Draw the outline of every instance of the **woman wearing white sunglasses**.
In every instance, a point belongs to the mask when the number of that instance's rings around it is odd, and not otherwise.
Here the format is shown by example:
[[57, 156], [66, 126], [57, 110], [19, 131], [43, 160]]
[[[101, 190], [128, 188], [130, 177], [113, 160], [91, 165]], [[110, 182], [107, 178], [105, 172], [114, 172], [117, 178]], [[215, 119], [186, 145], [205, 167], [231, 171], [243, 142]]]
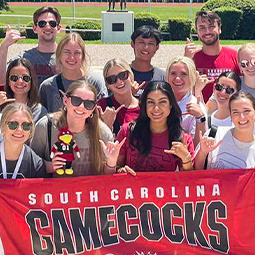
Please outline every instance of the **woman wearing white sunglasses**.
[[32, 151], [33, 150], [24, 143], [31, 139], [34, 133], [34, 123], [31, 112], [28, 107], [24, 104], [20, 103], [11, 103], [5, 107], [2, 113], [1, 124], [1, 129], [3, 136], [3, 140], [0, 144], [0, 157], [1, 161], [0, 168], [0, 178], [6, 179], [27, 178], [32, 178], [47, 177], [43, 160]]
[[67, 171], [62, 171], [62, 176], [72, 175], [73, 176], [78, 176], [104, 174], [110, 174], [116, 172], [115, 163], [122, 143], [113, 143], [113, 135], [108, 127], [103, 122], [99, 120], [96, 105], [96, 100], [97, 96], [95, 88], [91, 85], [84, 81], [74, 81], [69, 87], [67, 91], [63, 96], [63, 102], [64, 106], [61, 111], [53, 114], [50, 136], [49, 137], [48, 129], [49, 118], [45, 117], [40, 120], [36, 126], [35, 135], [31, 143], [31, 146], [35, 151], [39, 155], [46, 161], [47, 171], [54, 173], [59, 169], [65, 169], [66, 160], [62, 158], [60, 153], [55, 153], [51, 163], [50, 155], [51, 147], [58, 139], [58, 133], [61, 128], [67, 128], [74, 134], [74, 138], [80, 150], [80, 158], [75, 158], [72, 164], [73, 172]]

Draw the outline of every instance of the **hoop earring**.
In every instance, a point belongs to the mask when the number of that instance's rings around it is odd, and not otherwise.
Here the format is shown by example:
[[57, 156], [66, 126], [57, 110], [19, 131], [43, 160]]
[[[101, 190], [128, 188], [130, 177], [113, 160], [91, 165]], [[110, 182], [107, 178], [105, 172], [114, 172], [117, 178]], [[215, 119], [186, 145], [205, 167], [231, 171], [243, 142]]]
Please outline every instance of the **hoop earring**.
[[67, 111], [67, 109], [65, 105], [63, 109], [65, 111]]
[[93, 113], [91, 113], [91, 116], [90, 114], [89, 118], [93, 118]]

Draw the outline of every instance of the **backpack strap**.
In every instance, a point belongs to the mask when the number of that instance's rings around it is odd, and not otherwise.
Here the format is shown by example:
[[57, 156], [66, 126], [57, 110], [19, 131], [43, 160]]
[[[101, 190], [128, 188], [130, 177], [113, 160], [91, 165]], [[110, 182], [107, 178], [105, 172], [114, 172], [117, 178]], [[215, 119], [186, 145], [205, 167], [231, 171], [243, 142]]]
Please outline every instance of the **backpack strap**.
[[48, 113], [47, 115], [47, 120], [48, 118], [47, 127], [47, 132], [48, 140], [49, 152], [49, 156], [51, 153], [51, 137], [52, 123], [52, 119], [50, 115]]
[[62, 90], [64, 93], [65, 91], [62, 80], [61, 75], [62, 74], [58, 74], [56, 78], [57, 85], [60, 96], [62, 99], [62, 95], [59, 90]]
[[[216, 138], [215, 137], [217, 132], [218, 126], [212, 125], [210, 129], [210, 131], [208, 137]], [[207, 154], [204, 165], [204, 169], [208, 168], [207, 167], [208, 161], [208, 154]]]
[[[116, 134], [117, 134], [120, 129], [120, 125], [116, 117], [114, 124], [113, 125], [113, 133]], [[107, 97], [106, 100], [107, 106], [112, 107], [114, 107], [113, 102], [111, 97]]]

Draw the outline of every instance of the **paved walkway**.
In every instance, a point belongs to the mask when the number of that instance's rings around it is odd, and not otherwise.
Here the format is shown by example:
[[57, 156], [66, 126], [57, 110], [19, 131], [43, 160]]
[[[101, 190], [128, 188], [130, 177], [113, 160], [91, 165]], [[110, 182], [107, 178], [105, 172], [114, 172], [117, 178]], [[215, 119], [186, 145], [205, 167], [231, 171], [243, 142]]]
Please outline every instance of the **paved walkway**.
[[[120, 57], [126, 59], [130, 63], [134, 59], [134, 55], [133, 50], [130, 45], [124, 44], [116, 45], [118, 44], [97, 44], [93, 45], [89, 44], [85, 46], [90, 60], [91, 69], [96, 71], [101, 72], [104, 65], [107, 61], [113, 58]], [[160, 45], [159, 49], [155, 55], [152, 62], [152, 64], [164, 70], [166, 67], [170, 59], [174, 57], [181, 56], [184, 54], [184, 49], [185, 45]], [[15, 44], [10, 47], [8, 54], [8, 59], [20, 52], [35, 46], [30, 44]], [[237, 49], [241, 46], [239, 45], [231, 45], [232, 48]]]

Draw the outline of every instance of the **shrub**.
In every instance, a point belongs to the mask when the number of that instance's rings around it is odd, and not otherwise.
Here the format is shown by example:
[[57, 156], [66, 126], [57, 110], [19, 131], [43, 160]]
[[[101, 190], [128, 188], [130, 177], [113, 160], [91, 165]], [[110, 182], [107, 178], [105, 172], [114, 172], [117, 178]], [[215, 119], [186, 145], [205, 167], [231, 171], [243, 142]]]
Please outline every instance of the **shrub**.
[[162, 38], [164, 41], [168, 41], [170, 40], [170, 36], [168, 24], [166, 23], [162, 23], [161, 25], [160, 23], [160, 27], [159, 29], [161, 33]]
[[239, 25], [242, 15], [243, 12], [233, 7], [220, 7], [222, 8], [217, 8], [213, 10], [213, 11], [219, 15], [222, 21], [222, 29], [221, 38], [224, 39], [235, 39], [238, 29]]
[[[101, 38], [101, 23], [98, 21], [78, 21], [71, 26], [72, 30], [75, 32], [79, 33], [83, 40], [100, 40]], [[75, 31], [75, 29], [82, 29], [99, 30], [97, 31]], [[67, 26], [66, 29], [70, 29], [70, 26]], [[66, 33], [70, 33], [71, 32], [67, 30]]]
[[169, 29], [170, 35], [170, 39], [173, 40], [186, 40], [187, 37], [190, 37], [191, 31], [192, 21], [187, 19], [169, 19], [168, 22]]
[[224, 6], [227, 7], [234, 7], [238, 9], [243, 11], [243, 13], [238, 30], [236, 38], [241, 39], [255, 39], [255, 28], [254, 24], [255, 16], [255, 1], [253, 0], [209, 0], [203, 5], [204, 6], [200, 9], [204, 11], [209, 10], [213, 10]]
[[[4, 38], [5, 37], [6, 29], [2, 28], [0, 28], [0, 38]], [[0, 23], [0, 27], [3, 27], [7, 25], [4, 24]]]
[[155, 27], [157, 29], [159, 28], [160, 24], [160, 17], [155, 14], [144, 12], [139, 12], [135, 14], [134, 23], [134, 30], [135, 30], [139, 27], [145, 25], [149, 25]]
[[38, 38], [37, 34], [35, 34], [32, 28], [33, 24], [34, 25], [33, 21], [30, 22], [25, 26], [30, 28], [28, 30], [28, 28], [24, 31], [26, 31], [26, 37], [32, 39], [36, 39]]

